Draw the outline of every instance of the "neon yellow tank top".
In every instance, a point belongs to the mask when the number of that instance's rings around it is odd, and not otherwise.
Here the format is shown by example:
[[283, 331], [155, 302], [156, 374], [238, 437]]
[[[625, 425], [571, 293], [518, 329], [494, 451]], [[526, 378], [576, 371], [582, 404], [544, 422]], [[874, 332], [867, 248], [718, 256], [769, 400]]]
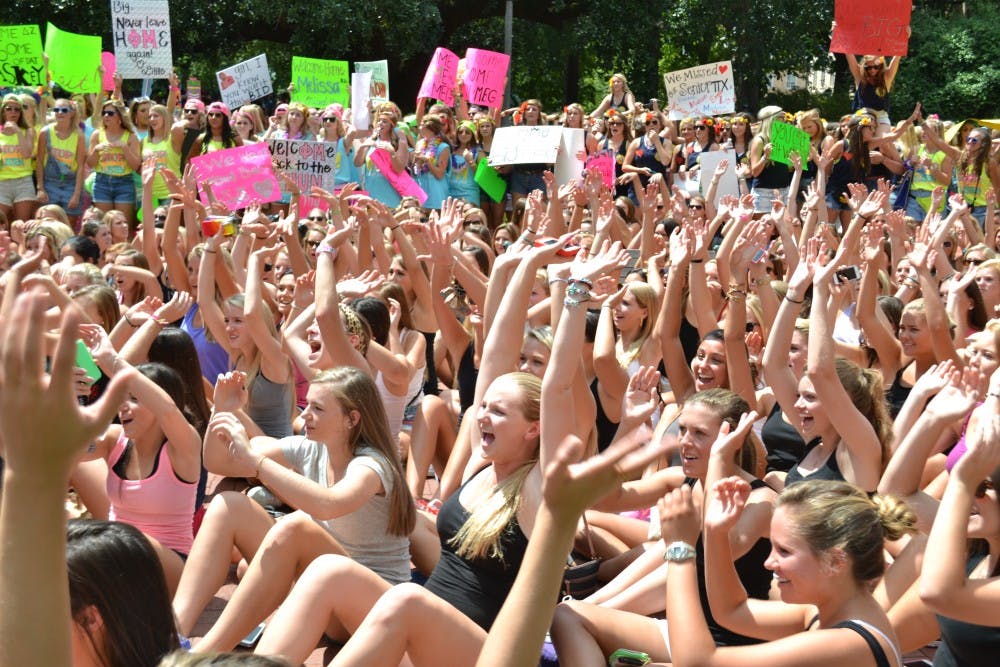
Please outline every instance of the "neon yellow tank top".
[[[113, 176], [123, 176], [132, 174], [133, 171], [125, 159], [124, 146], [127, 145], [130, 135], [129, 131], [124, 131], [118, 141], [122, 145], [110, 147], [99, 153], [99, 159], [98, 164], [94, 170], [98, 173]], [[103, 128], [98, 131], [98, 143], [108, 143], [106, 132]]]
[[0, 133], [0, 180], [9, 180], [31, 176], [33, 169], [33, 162], [30, 156], [24, 156], [21, 147], [21, 143], [25, 130], [19, 129], [13, 134]]

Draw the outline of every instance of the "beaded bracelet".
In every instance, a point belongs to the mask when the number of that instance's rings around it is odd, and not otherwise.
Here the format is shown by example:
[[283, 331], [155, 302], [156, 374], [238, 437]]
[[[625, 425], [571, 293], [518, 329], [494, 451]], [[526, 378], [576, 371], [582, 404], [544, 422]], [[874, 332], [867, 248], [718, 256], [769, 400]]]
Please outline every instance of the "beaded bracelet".
[[785, 300], [791, 303], [798, 305], [802, 305], [804, 302], [804, 298], [800, 300], [795, 300], [786, 294], [784, 298], [785, 298]]
[[582, 286], [578, 282], [570, 281], [569, 282], [566, 292], [567, 297], [579, 297], [586, 296], [588, 301], [590, 297], [590, 290]]
[[324, 253], [329, 253], [335, 259], [337, 255], [337, 248], [325, 242], [317, 246], [317, 254]]

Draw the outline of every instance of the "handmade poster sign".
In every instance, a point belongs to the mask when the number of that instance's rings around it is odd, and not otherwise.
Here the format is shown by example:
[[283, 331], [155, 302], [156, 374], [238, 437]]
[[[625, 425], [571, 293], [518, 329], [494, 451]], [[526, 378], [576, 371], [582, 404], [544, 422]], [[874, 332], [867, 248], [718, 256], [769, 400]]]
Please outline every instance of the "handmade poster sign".
[[290, 98], [307, 106], [322, 108], [334, 102], [347, 106], [350, 104], [350, 82], [348, 61], [326, 60], [293, 56], [292, 61], [292, 81], [295, 87]]
[[456, 54], [445, 48], [438, 46], [431, 60], [418, 93], [418, 98], [437, 99], [450, 106], [454, 104], [453, 92], [457, 76], [459, 59]]
[[335, 143], [283, 140], [270, 140], [269, 144], [273, 158], [272, 163], [274, 167], [282, 171], [296, 183], [303, 194], [299, 206], [300, 210], [307, 211], [312, 208], [327, 209], [327, 203], [320, 199], [306, 196], [315, 185], [330, 192], [335, 192], [335, 180], [337, 165], [336, 156], [337, 148]]
[[374, 105], [380, 104], [389, 100], [389, 80], [387, 59], [378, 61], [360, 62], [354, 62], [354, 71], [357, 73], [370, 72], [372, 76], [370, 84], [370, 97]]
[[14, 25], [12, 26], [0, 26], [0, 86], [16, 86], [35, 87], [45, 84], [44, 65], [42, 54], [42, 46], [39, 28], [37, 25]]
[[603, 150], [588, 156], [585, 165], [586, 171], [596, 171], [601, 177], [602, 182], [605, 187], [612, 189], [614, 188], [616, 178], [615, 173], [615, 158], [613, 153], [607, 150]]
[[504, 95], [504, 89], [510, 58], [507, 54], [472, 48], [468, 48], [466, 54], [463, 81], [465, 85], [467, 99], [469, 103], [485, 107], [496, 108], [502, 106]]
[[267, 62], [266, 55], [262, 54], [220, 71], [216, 75], [222, 100], [231, 110], [238, 107], [271, 94], [273, 90], [270, 73]]
[[697, 114], [711, 116], [732, 113], [735, 109], [735, 92], [733, 74], [731, 61], [723, 61], [699, 66], [664, 74], [664, 78], [668, 101], [667, 110], [668, 118], [674, 120], [681, 119]]
[[191, 158], [190, 162], [195, 170], [198, 181], [208, 181], [216, 198], [232, 210], [242, 208], [254, 202], [266, 203], [279, 200], [281, 196], [279, 185], [272, 167], [272, 157], [268, 145], [264, 143], [257, 143], [234, 148], [226, 149]]
[[102, 84], [99, 68], [101, 62], [101, 40], [100, 36], [80, 35], [62, 30], [47, 22], [45, 45], [45, 51], [49, 58], [49, 69], [53, 80], [69, 92], [78, 93], [98, 93]]
[[371, 114], [369, 107], [372, 72], [356, 72], [351, 75], [351, 98], [352, 120], [355, 129], [364, 131], [370, 129], [371, 121]]
[[201, 99], [201, 84], [200, 79], [193, 77], [188, 77], [186, 85], [187, 99]]
[[884, 56], [907, 55], [912, 4], [911, 0], [885, 0], [875, 3], [865, 0], [835, 0], [835, 25], [831, 39], [830, 51], [835, 53], [880, 55]]
[[722, 175], [719, 182], [713, 204], [717, 205], [721, 197], [728, 195], [739, 197], [739, 183], [736, 171], [736, 155], [734, 150], [727, 150], [702, 152], [699, 157], [700, 168], [697, 173], [700, 174], [700, 194], [706, 195], [711, 178], [719, 164], [723, 160], [728, 160], [728, 165], [726, 170]]
[[559, 126], [516, 126], [496, 129], [488, 161], [491, 166], [515, 164], [552, 164], [556, 162], [562, 140], [563, 127]]
[[101, 64], [103, 68], [102, 77], [102, 90], [107, 91], [113, 91], [115, 87], [114, 75], [117, 70], [117, 61], [114, 53], [104, 51], [101, 54]]
[[809, 134], [794, 125], [782, 122], [773, 122], [771, 128], [771, 142], [772, 148], [770, 156], [770, 160], [788, 165], [792, 164], [789, 156], [791, 152], [797, 152], [804, 165], [808, 159], [810, 146]]
[[566, 185], [571, 181], [581, 178], [587, 156], [586, 151], [586, 140], [585, 131], [580, 128], [563, 128], [561, 143], [554, 169], [554, 174], [559, 185]]
[[486, 160], [481, 160], [478, 164], [474, 179], [477, 184], [483, 189], [490, 198], [499, 203], [503, 201], [507, 186], [506, 180], [494, 168], [489, 166]]
[[172, 70], [172, 52], [168, 0], [111, 0], [112, 40], [117, 63], [117, 71], [124, 79], [147, 79], [168, 78]]

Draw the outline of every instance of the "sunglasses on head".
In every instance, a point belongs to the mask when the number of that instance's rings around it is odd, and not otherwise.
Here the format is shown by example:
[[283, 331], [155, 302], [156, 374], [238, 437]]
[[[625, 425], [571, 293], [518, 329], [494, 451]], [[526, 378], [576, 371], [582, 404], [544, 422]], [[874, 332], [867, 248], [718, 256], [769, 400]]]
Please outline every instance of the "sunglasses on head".
[[133, 99], [132, 102], [134, 104], [138, 104], [147, 103], [151, 101], [152, 100], [148, 97], [142, 96], [144, 97], [138, 97]]
[[974, 494], [976, 498], [981, 499], [985, 497], [987, 491], [993, 489], [994, 487], [992, 480], [986, 479], [981, 482], [975, 490]]
[[53, 110], [54, 113], [59, 114], [71, 113], [72, 112], [72, 108], [68, 107], [54, 107]]

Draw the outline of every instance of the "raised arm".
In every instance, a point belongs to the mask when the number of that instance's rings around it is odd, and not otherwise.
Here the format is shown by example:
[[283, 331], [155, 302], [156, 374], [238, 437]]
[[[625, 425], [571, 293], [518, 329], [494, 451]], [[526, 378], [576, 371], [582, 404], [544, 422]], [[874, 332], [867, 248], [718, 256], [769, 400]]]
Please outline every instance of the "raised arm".
[[333, 366], [344, 365], [353, 366], [367, 373], [371, 374], [371, 368], [362, 354], [352, 344], [345, 329], [341, 314], [339, 296], [337, 292], [332, 248], [327, 241], [329, 237], [320, 246], [317, 253], [317, 263], [315, 283], [316, 307], [316, 319], [323, 342], [324, 349]]
[[[1000, 578], [971, 579], [966, 576], [968, 525], [970, 515], [987, 479], [996, 481], [996, 471], [1000, 465], [1000, 377], [994, 373], [977, 425], [968, 429], [967, 450], [952, 471], [927, 543], [920, 579], [920, 598], [937, 613], [958, 621], [983, 625], [995, 624], [1000, 604]], [[988, 496], [978, 502], [996, 502]]]
[[251, 254], [248, 271], [244, 307], [244, 321], [255, 344], [262, 354], [261, 371], [270, 381], [281, 384], [291, 381], [291, 370], [280, 340], [273, 326], [269, 326], [263, 311], [268, 308], [263, 296], [263, 264], [274, 263], [276, 254], [282, 249], [280, 245], [258, 249]]
[[691, 257], [692, 244], [687, 229], [679, 228], [674, 230], [670, 240], [668, 276], [665, 295], [661, 307], [661, 312], [655, 325], [658, 329], [662, 355], [668, 381], [677, 400], [681, 401], [694, 392], [694, 380], [686, 360], [680, 338], [680, 328], [683, 317], [683, 290]]
[[[758, 221], [748, 225], [741, 230], [730, 257], [731, 278], [728, 294], [729, 298], [724, 325], [724, 343], [730, 388], [756, 409], [757, 405], [756, 392], [752, 377], [746, 344], [746, 300], [749, 287], [748, 280], [748, 268], [756, 253], [764, 252], [763, 247], [767, 243], [765, 223]], [[730, 233], [737, 233], [733, 229]]]

